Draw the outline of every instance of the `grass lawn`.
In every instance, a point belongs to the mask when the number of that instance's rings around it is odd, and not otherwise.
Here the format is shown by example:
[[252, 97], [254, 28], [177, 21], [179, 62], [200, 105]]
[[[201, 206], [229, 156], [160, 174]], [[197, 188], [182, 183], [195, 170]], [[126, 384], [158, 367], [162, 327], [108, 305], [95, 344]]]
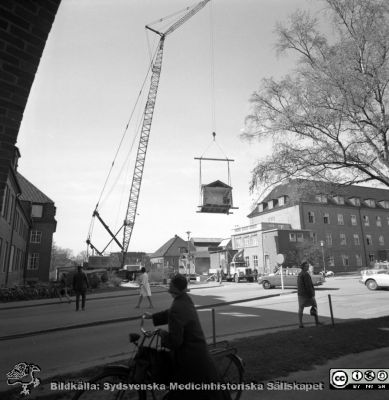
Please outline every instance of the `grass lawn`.
[[[337, 358], [348, 354], [357, 353], [382, 347], [389, 347], [389, 331], [380, 328], [389, 328], [389, 316], [379, 318], [353, 321], [336, 324], [334, 328], [330, 325], [283, 331], [253, 337], [238, 339], [230, 342], [232, 346], [237, 347], [239, 356], [245, 361], [245, 382], [261, 382], [279, 377], [286, 376], [295, 371], [312, 369], [315, 365], [324, 364], [328, 360]], [[80, 377], [90, 377], [99, 372], [99, 366], [88, 370], [65, 376], [57, 377], [62, 381], [75, 380]], [[38, 394], [43, 385], [33, 390], [39, 397], [47, 400], [56, 399], [71, 399], [71, 393], [64, 393], [48, 394], [47, 390]], [[20, 398], [14, 393], [8, 392], [1, 394], [1, 400], [11, 400]]]

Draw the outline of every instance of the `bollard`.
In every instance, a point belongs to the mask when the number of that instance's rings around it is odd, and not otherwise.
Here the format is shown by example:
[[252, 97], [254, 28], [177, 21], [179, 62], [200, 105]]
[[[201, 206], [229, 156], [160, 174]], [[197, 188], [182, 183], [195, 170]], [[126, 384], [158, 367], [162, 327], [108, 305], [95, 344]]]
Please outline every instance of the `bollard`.
[[212, 324], [213, 340], [213, 345], [217, 344], [216, 343], [216, 336], [215, 319], [215, 309], [213, 308], [211, 309], [212, 313]]
[[328, 295], [330, 310], [332, 325], [333, 327], [334, 325], [333, 309], [332, 306], [331, 296], [329, 293]]

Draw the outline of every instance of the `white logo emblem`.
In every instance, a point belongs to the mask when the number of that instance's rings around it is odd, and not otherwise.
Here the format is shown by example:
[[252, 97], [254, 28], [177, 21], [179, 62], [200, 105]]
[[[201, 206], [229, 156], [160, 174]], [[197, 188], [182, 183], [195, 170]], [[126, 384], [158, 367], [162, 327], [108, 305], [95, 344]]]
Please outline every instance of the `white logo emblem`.
[[34, 364], [30, 364], [23, 362], [15, 365], [13, 369], [7, 373], [7, 385], [21, 385], [22, 387], [20, 394], [25, 395], [29, 395], [31, 391], [31, 386], [35, 388], [40, 384], [40, 379], [35, 377], [35, 373], [39, 372], [41, 370], [40, 367]]

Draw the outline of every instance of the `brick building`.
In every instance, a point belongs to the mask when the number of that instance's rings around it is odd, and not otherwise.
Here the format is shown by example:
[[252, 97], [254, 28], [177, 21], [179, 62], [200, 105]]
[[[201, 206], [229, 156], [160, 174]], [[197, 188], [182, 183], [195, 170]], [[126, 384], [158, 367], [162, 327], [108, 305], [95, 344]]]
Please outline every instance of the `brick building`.
[[35, 281], [40, 281], [44, 282], [49, 280], [49, 275], [51, 260], [51, 254], [53, 238], [57, 223], [55, 218], [56, 210], [54, 203], [51, 199], [19, 173], [16, 174], [21, 188], [20, 201], [23, 207], [30, 217], [30, 228], [27, 249], [27, 260], [24, 280], [28, 282]]
[[15, 146], [24, 111], [46, 41], [61, 1], [57, 0], [34, 0], [18, 1], [9, 0], [0, 2], [0, 89], [0, 204], [2, 204], [7, 190], [11, 190], [12, 170], [12, 164], [15, 158]]
[[[235, 241], [234, 248], [239, 248], [239, 240], [244, 241], [240, 246], [244, 248], [248, 263], [257, 263], [260, 269], [266, 269], [272, 262], [266, 258], [266, 253], [286, 253], [289, 247], [292, 252], [301, 250], [301, 257], [310, 252], [316, 263], [336, 271], [355, 270], [369, 265], [376, 260], [389, 260], [389, 190], [357, 186], [338, 187], [321, 182], [314, 182], [299, 180], [293, 180], [288, 183], [277, 186], [262, 200], [258, 202], [255, 208], [248, 216], [250, 224], [244, 233], [235, 230], [233, 237]], [[276, 224], [278, 229], [277, 239], [270, 240], [265, 247], [262, 242], [269, 234], [262, 224]], [[276, 243], [272, 251], [267, 251], [271, 243]]]

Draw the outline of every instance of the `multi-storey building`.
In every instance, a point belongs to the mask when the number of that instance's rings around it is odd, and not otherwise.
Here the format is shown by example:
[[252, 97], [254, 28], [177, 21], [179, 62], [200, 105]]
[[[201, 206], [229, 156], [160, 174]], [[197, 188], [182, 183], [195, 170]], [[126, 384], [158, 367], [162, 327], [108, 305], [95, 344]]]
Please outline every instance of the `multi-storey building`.
[[0, 286], [12, 286], [23, 281], [25, 273], [25, 267], [26, 251], [31, 220], [28, 211], [24, 208], [20, 199], [21, 193], [21, 188], [15, 171], [18, 158], [19, 158], [19, 152], [16, 148], [13, 162], [8, 174], [4, 191], [4, 195], [2, 200], [0, 214]]
[[25, 272], [25, 281], [29, 282], [38, 281], [48, 281], [50, 268], [53, 235], [56, 230], [56, 218], [55, 220], [56, 209], [54, 202], [19, 173], [17, 173], [17, 178], [21, 188], [20, 200], [23, 207], [30, 218], [30, 227], [27, 250], [28, 255]]
[[[278, 232], [289, 230], [285, 237], [288, 237], [290, 248], [296, 247], [298, 241], [306, 243], [305, 237], [309, 236], [310, 247], [316, 251], [316, 262], [320, 264], [320, 253], [322, 257], [321, 263], [335, 271], [353, 270], [369, 265], [376, 260], [389, 260], [389, 190], [359, 186], [348, 186], [344, 187], [327, 184], [323, 182], [313, 182], [301, 180], [293, 180], [288, 183], [277, 186], [262, 200], [257, 204], [255, 208], [248, 216], [251, 228], [260, 226], [261, 239], [269, 236], [268, 229], [264, 228], [264, 224], [277, 224]], [[289, 250], [281, 245], [278, 233], [277, 245], [273, 250], [269, 250], [270, 243], [264, 246], [260, 243], [254, 245], [251, 237], [254, 233], [247, 230], [245, 238], [236, 229], [233, 235], [235, 239], [234, 248], [239, 248], [239, 237], [246, 241], [242, 246], [245, 251], [245, 257], [252, 258], [257, 255], [259, 268], [266, 270], [268, 263], [266, 259], [266, 252], [273, 254], [275, 252], [282, 253]], [[296, 230], [295, 234], [290, 230]]]

